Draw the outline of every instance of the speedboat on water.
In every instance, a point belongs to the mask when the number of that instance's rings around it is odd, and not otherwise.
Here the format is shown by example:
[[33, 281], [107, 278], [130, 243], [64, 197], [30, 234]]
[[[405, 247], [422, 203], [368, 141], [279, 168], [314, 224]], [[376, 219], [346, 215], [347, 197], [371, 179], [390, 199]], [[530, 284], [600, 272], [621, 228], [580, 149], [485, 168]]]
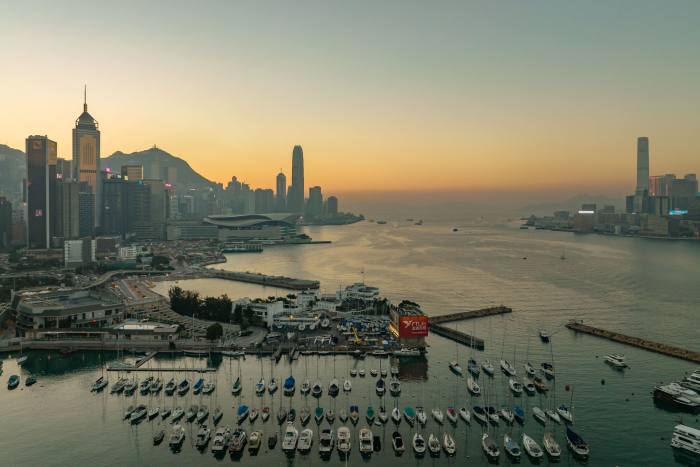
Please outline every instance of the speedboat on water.
[[214, 425], [216, 426], [220, 421], [223, 417], [224, 414], [222, 409], [219, 407], [217, 407], [214, 412], [212, 416], [212, 420]]
[[328, 428], [324, 428], [321, 432], [319, 438], [319, 454], [323, 457], [329, 456], [333, 449], [335, 441], [332, 429]]
[[359, 417], [359, 407], [356, 405], [351, 405], [350, 408], [350, 412], [349, 417], [351, 422], [356, 425], [358, 423]]
[[300, 409], [299, 416], [300, 421], [302, 425], [302, 426], [306, 426], [310, 420], [310, 412], [308, 408], [304, 407]]
[[171, 414], [172, 413], [172, 409], [167, 407], [164, 407], [160, 412], [161, 418], [164, 420], [168, 418]]
[[369, 425], [371, 425], [374, 421], [375, 417], [375, 413], [374, 409], [371, 405], [367, 407], [366, 415], [366, 419]]
[[299, 436], [297, 444], [297, 448], [299, 452], [304, 453], [310, 451], [313, 441], [313, 432], [311, 429], [307, 428], [303, 430]]
[[247, 443], [247, 437], [246, 432], [240, 428], [236, 428], [232, 435], [229, 446], [229, 453], [233, 456], [240, 456], [242, 453]]
[[149, 393], [151, 384], [154, 380], [153, 376], [149, 376], [144, 380], [140, 383], [140, 390], [139, 390], [142, 395], [145, 395]]
[[190, 387], [187, 379], [182, 379], [178, 385], [177, 389], [178, 395], [182, 396], [188, 392]]
[[387, 422], [388, 420], [388, 416], [386, 410], [384, 406], [380, 406], [380, 408], [378, 412], [378, 417], [379, 421], [383, 424]]
[[543, 452], [541, 448], [537, 442], [527, 434], [523, 433], [522, 438], [523, 447], [529, 456], [534, 459], [538, 459], [543, 456]]
[[372, 453], [374, 449], [373, 442], [373, 436], [371, 431], [368, 427], [363, 427], [359, 433], [359, 449], [360, 453], [364, 456], [368, 456]]
[[589, 455], [589, 448], [588, 443], [585, 442], [581, 436], [572, 430], [570, 426], [567, 426], [566, 431], [567, 444], [573, 453], [575, 457], [583, 459], [587, 459]]
[[184, 428], [180, 425], [176, 424], [173, 428], [169, 437], [169, 441], [168, 442], [171, 449], [176, 450], [180, 448], [185, 438], [185, 432]]
[[193, 422], [196, 417], [198, 410], [199, 410], [197, 405], [193, 405], [186, 411], [185, 415], [185, 419], [189, 422]]
[[181, 418], [183, 417], [185, 413], [184, 409], [180, 407], [176, 407], [173, 411], [171, 420], [172, 422], [176, 422]]
[[550, 458], [555, 461], [561, 457], [561, 450], [559, 445], [554, 436], [550, 431], [545, 431], [543, 439], [543, 443], [544, 449]]
[[396, 431], [392, 433], [392, 447], [394, 451], [397, 455], [401, 455], [405, 450], [405, 445], [403, 439], [401, 435], [398, 431]]
[[177, 388], [177, 385], [174, 378], [171, 378], [165, 386], [165, 387], [164, 391], [167, 396], [172, 396], [175, 392]]
[[482, 436], [482, 448], [485, 453], [490, 460], [496, 462], [500, 455], [500, 452], [496, 443], [492, 436], [485, 432]]
[[205, 382], [204, 386], [203, 384], [202, 393], [205, 394], [210, 394], [215, 390], [215, 386], [216, 387], [214, 382]]
[[324, 408], [319, 406], [315, 408], [314, 413], [314, 417], [317, 424], [320, 424], [324, 417], [325, 412]]
[[271, 411], [269, 407], [267, 406], [266, 406], [262, 408], [260, 416], [263, 423], [267, 421], [269, 419]]
[[211, 436], [211, 431], [206, 425], [202, 425], [198, 431], [196, 437], [195, 441], [195, 445], [199, 450], [204, 450], [209, 443]]
[[144, 405], [140, 405], [136, 407], [136, 408], [130, 415], [130, 422], [133, 424], [137, 423], [147, 416], [148, 411], [146, 406]]
[[148, 410], [147, 417], [150, 420], [156, 417], [158, 414], [160, 410], [158, 406], [155, 406]]
[[517, 441], [512, 438], [507, 434], [505, 434], [503, 443], [504, 449], [507, 455], [512, 459], [516, 461], [520, 459], [521, 455], [521, 451]]
[[340, 426], [337, 431], [337, 446], [338, 450], [341, 455], [346, 455], [351, 449], [351, 434], [350, 429], [345, 426]]
[[204, 386], [204, 380], [203, 378], [199, 378], [195, 383], [193, 386], [193, 393], [195, 394], [199, 394], [202, 390]]
[[207, 407], [203, 405], [204, 406], [200, 406], [198, 412], [197, 410], [196, 418], [197, 422], [201, 424], [207, 419], [209, 415], [209, 411]]
[[257, 453], [262, 445], [263, 433], [259, 431], [253, 431], [250, 435], [248, 441], [248, 449], [249, 453]]
[[331, 409], [330, 409], [326, 411], [325, 417], [327, 422], [332, 425], [334, 422], [335, 418], [335, 414], [333, 410]]
[[214, 454], [221, 454], [225, 453], [228, 447], [230, 441], [231, 435], [231, 430], [227, 427], [219, 427], [216, 431], [212, 441], [212, 447], [211, 449]]

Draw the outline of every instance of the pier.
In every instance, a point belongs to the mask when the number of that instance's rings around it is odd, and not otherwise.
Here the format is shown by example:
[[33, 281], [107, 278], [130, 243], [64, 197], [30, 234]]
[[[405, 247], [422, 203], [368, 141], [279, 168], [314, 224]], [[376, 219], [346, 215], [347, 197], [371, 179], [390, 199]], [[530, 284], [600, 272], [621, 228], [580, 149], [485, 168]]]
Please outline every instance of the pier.
[[693, 351], [637, 337], [630, 336], [596, 327], [585, 325], [580, 322], [575, 321], [571, 321], [565, 326], [573, 331], [583, 333], [607, 339], [613, 341], [643, 349], [696, 363], [700, 363], [700, 352]]
[[431, 332], [459, 343], [480, 350], [484, 350], [484, 341], [481, 339], [451, 328], [437, 324], [430, 323], [429, 326]]
[[443, 315], [433, 316], [430, 317], [430, 325], [464, 320], [489, 316], [500, 314], [512, 313], [512, 308], [501, 305], [496, 307], [490, 307], [477, 310], [460, 312]]
[[257, 284], [272, 287], [294, 290], [320, 289], [320, 285], [319, 281], [293, 278], [282, 276], [274, 276], [256, 273], [246, 272], [236, 272], [212, 269], [206, 271], [206, 276], [221, 279]]

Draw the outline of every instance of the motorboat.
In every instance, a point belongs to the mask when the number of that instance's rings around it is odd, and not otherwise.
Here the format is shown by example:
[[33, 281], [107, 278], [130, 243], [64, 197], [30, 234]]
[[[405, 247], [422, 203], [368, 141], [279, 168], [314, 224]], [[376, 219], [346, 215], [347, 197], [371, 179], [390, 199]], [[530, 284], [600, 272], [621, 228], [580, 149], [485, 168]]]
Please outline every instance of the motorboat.
[[296, 418], [296, 410], [293, 408], [289, 408], [288, 412], [287, 413], [287, 421], [290, 422], [294, 422]]
[[379, 378], [376, 383], [375, 386], [376, 393], [380, 396], [383, 396], [385, 392], [385, 382], [383, 378]]
[[410, 406], [406, 406], [403, 411], [404, 417], [409, 425], [413, 426], [415, 422], [416, 418], [416, 415], [414, 409]]
[[164, 407], [160, 412], [161, 417], [164, 421], [166, 419], [171, 415], [172, 411], [170, 408], [166, 407]]
[[548, 409], [545, 412], [549, 418], [556, 422], [557, 423], [561, 424], [561, 419], [559, 415], [556, 410]]
[[238, 406], [237, 413], [237, 423], [239, 424], [243, 423], [248, 416], [249, 414], [249, 407], [246, 405], [242, 404]]
[[396, 454], [401, 455], [406, 450], [406, 446], [404, 445], [403, 438], [400, 432], [396, 431], [391, 434], [391, 446]]
[[272, 377], [269, 382], [268, 386], [268, 390], [269, 394], [273, 394], [277, 391], [278, 387], [278, 385], [275, 377]]
[[546, 424], [547, 417], [544, 411], [540, 408], [536, 406], [535, 405], [532, 409], [533, 415], [535, 419], [543, 424]]
[[271, 410], [270, 409], [268, 406], [266, 406], [262, 408], [260, 416], [263, 423], [267, 421], [269, 419]]
[[144, 405], [138, 405], [135, 410], [131, 413], [129, 418], [130, 422], [130, 423], [134, 424], [139, 422], [147, 416], [148, 411], [146, 406]]
[[248, 449], [249, 453], [257, 453], [262, 445], [263, 433], [259, 431], [253, 431], [250, 435], [248, 439]]
[[370, 376], [375, 377], [378, 375], [378, 370], [376, 368], [372, 368], [370, 371]]
[[178, 407], [173, 410], [171, 421], [176, 422], [184, 416], [185, 412], [181, 407]]
[[514, 418], [518, 423], [523, 424], [525, 420], [525, 411], [522, 406], [517, 405], [513, 407], [513, 412]]
[[399, 424], [401, 420], [401, 414], [398, 408], [396, 407], [394, 407], [391, 412], [391, 417], [395, 424]]
[[37, 381], [37, 378], [33, 375], [29, 375], [25, 380], [25, 386], [30, 386], [34, 385]]
[[479, 366], [475, 359], [471, 358], [469, 358], [468, 363], [468, 372], [474, 376], [477, 377], [479, 376], [480, 372]]
[[282, 425], [283, 424], [287, 421], [288, 417], [288, 413], [286, 408], [282, 407], [278, 410], [277, 416], [278, 424]]
[[420, 456], [424, 455], [426, 448], [426, 443], [424, 437], [419, 433], [415, 433], [412, 440], [412, 446], [414, 451], [416, 455]]
[[525, 433], [523, 433], [522, 438], [523, 447], [528, 456], [534, 459], [538, 459], [543, 457], [543, 450], [536, 441]]
[[158, 406], [155, 406], [148, 410], [147, 417], [150, 420], [154, 418], [158, 415], [159, 411], [160, 410]]
[[237, 395], [241, 393], [242, 389], [242, 385], [239, 376], [232, 385], [232, 393], [233, 395]]
[[438, 457], [440, 454], [441, 446], [440, 448], [440, 443], [438, 437], [431, 433], [428, 438], [428, 441], [427, 446], [431, 456], [434, 457]]
[[302, 407], [304, 408], [300, 409], [299, 418], [302, 425], [303, 426], [305, 426], [310, 420], [310, 412], [308, 408], [306, 407]]
[[176, 424], [173, 428], [170, 434], [168, 443], [170, 448], [175, 450], [180, 448], [185, 438], [185, 432], [184, 428], [180, 425]]
[[380, 368], [380, 375], [382, 378], [386, 378], [388, 374], [387, 370], [384, 368]]
[[458, 417], [457, 412], [455, 408], [451, 406], [449, 406], [446, 411], [446, 416], [448, 419], [452, 424], [456, 424], [458, 419]]
[[493, 406], [487, 406], [484, 408], [490, 421], [494, 424], [497, 425], [499, 422], [499, 411]]
[[211, 430], [205, 425], [201, 425], [197, 433], [195, 441], [195, 445], [198, 449], [203, 450], [207, 447], [211, 438]]
[[313, 431], [307, 427], [306, 429], [302, 430], [299, 436], [297, 443], [297, 448], [299, 452], [305, 453], [311, 450], [313, 439]]
[[394, 378], [390, 381], [389, 386], [389, 390], [392, 396], [396, 397], [400, 395], [401, 391], [401, 384], [399, 380]]
[[497, 444], [492, 436], [485, 432], [482, 436], [482, 448], [489, 460], [494, 461], [498, 459], [500, 455], [500, 451]]
[[129, 396], [133, 394], [136, 390], [138, 386], [138, 384], [135, 380], [131, 379], [133, 380], [128, 380], [124, 385], [123, 390], [124, 394]]
[[448, 432], [444, 432], [442, 446], [445, 452], [449, 456], [453, 456], [456, 452], [456, 445], [454, 440], [452, 436]]
[[123, 415], [123, 419], [125, 420], [130, 419], [131, 414], [135, 411], [135, 407], [133, 405], [129, 405], [125, 410]]
[[459, 417], [466, 423], [470, 424], [471, 418], [470, 411], [465, 407], [461, 407], [458, 412], [459, 413]]
[[326, 411], [325, 417], [327, 422], [332, 425], [334, 423], [335, 417], [335, 412], [331, 409], [330, 409]]
[[340, 421], [344, 423], [347, 421], [348, 417], [347, 411], [345, 409], [341, 409], [339, 412], [338, 417]]
[[192, 422], [196, 418], [198, 410], [199, 410], [197, 405], [193, 405], [186, 411], [185, 415], [185, 419], [189, 422]]
[[450, 361], [449, 363], [449, 367], [452, 372], [456, 374], [461, 376], [463, 373], [463, 371], [461, 367], [457, 361]]
[[358, 406], [354, 405], [350, 405], [350, 412], [349, 417], [351, 422], [356, 425], [358, 423], [359, 417], [359, 410]]
[[162, 442], [165, 436], [165, 430], [160, 430], [156, 432], [155, 432], [153, 436], [153, 445], [160, 445]]
[[219, 427], [216, 431], [213, 438], [212, 443], [212, 447], [211, 449], [214, 454], [221, 454], [225, 453], [228, 447], [230, 441], [231, 435], [231, 430], [227, 427]]
[[104, 377], [102, 376], [96, 380], [92, 385], [91, 387], [91, 391], [95, 392], [99, 392], [103, 390], [108, 384], [108, 380]]
[[423, 407], [421, 406], [417, 406], [416, 409], [416, 419], [421, 426], [425, 426], [427, 422], [427, 416], [425, 411]]
[[543, 343], [549, 343], [550, 341], [550, 337], [549, 333], [545, 330], [540, 330], [539, 333], [540, 338]]
[[444, 415], [441, 409], [439, 408], [433, 408], [431, 412], [434, 419], [438, 424], [442, 425], [444, 420]]
[[700, 370], [697, 370], [690, 375], [686, 377], [678, 383], [689, 389], [693, 390], [697, 392], [700, 391]]
[[177, 388], [177, 385], [174, 378], [171, 378], [165, 386], [164, 392], [165, 391], [166, 396], [172, 396], [175, 392]]
[[235, 429], [231, 437], [229, 448], [229, 453], [233, 456], [240, 456], [242, 453], [247, 443], [247, 436], [246, 432], [239, 427]]
[[523, 393], [523, 388], [522, 384], [512, 378], [509, 378], [508, 383], [511, 391], [515, 396], [519, 396]]
[[536, 387], [532, 380], [528, 378], [523, 378], [523, 382], [522, 387], [528, 395], [534, 395], [536, 391]]
[[483, 424], [487, 424], [488, 422], [488, 415], [485, 409], [481, 406], [476, 405], [472, 407], [472, 412], [477, 421]]
[[149, 376], [140, 383], [140, 385], [139, 392], [143, 395], [145, 395], [149, 393], [151, 384], [154, 380], [153, 376]]
[[504, 420], [506, 423], [511, 424], [514, 422], [515, 417], [513, 412], [510, 408], [506, 407], [504, 407], [499, 410], [499, 414], [500, 418]]
[[189, 390], [190, 386], [189, 385], [189, 381], [186, 379], [182, 379], [184, 380], [181, 380], [177, 387], [177, 389], [178, 395], [182, 396], [186, 394]]
[[314, 384], [311, 389], [311, 394], [313, 397], [320, 398], [323, 392], [323, 389], [321, 383], [317, 380]]
[[221, 420], [222, 419], [224, 414], [222, 409], [219, 407], [217, 407], [214, 412], [214, 413], [212, 417], [213, 424], [216, 426]]
[[328, 428], [324, 428], [321, 432], [319, 438], [319, 452], [321, 456], [329, 456], [334, 448], [335, 440], [332, 429]]
[[545, 451], [551, 460], [558, 460], [561, 456], [561, 450], [559, 445], [554, 436], [550, 431], [545, 431], [543, 438], [543, 446]]
[[547, 362], [543, 362], [541, 365], [541, 370], [544, 374], [547, 379], [551, 379], [555, 377], [555, 370], [553, 364]]
[[567, 425], [566, 429], [566, 433], [567, 443], [572, 452], [573, 452], [574, 456], [583, 459], [587, 459], [589, 455], [589, 446], [580, 435], [573, 431], [570, 426]]
[[110, 390], [111, 395], [112, 394], [117, 394], [122, 392], [127, 381], [125, 378], [119, 378], [116, 383], [113, 384]]
[[569, 423], [573, 423], [573, 414], [570, 408], [566, 405], [562, 404], [556, 410], [556, 411], [561, 418], [562, 419]]
[[310, 384], [308, 379], [306, 379], [302, 384], [300, 388], [300, 391], [302, 395], [305, 395], [309, 393], [310, 391]]
[[207, 419], [209, 415], [209, 411], [207, 407], [205, 406], [200, 406], [198, 412], [197, 410], [196, 418], [197, 422], [201, 424]]
[[363, 456], [367, 456], [371, 454], [374, 450], [373, 439], [372, 431], [367, 427], [363, 427], [359, 432], [359, 451]]
[[421, 353], [420, 349], [414, 348], [407, 348], [403, 347], [400, 349], [392, 352], [392, 355], [396, 357], [402, 358], [402, 357], [406, 358], [411, 357], [420, 357]]
[[475, 379], [470, 376], [467, 379], [467, 388], [470, 393], [475, 396], [476, 396], [480, 395], [481, 391], [479, 386]]
[[346, 455], [351, 449], [351, 433], [350, 429], [345, 426], [340, 426], [337, 431], [337, 446], [338, 450], [341, 455]]
[[314, 413], [314, 418], [317, 424], [320, 424], [324, 417], [325, 412], [324, 408], [319, 406], [315, 408]]
[[199, 394], [202, 390], [204, 386], [204, 380], [203, 378], [199, 378], [195, 383], [192, 388], [194, 394]]
[[366, 376], [366, 372], [364, 368], [358, 371], [358, 373], [360, 377], [364, 377]]
[[352, 388], [352, 385], [350, 380], [349, 379], [345, 379], [343, 385], [343, 391], [347, 393], [351, 392]]
[[265, 382], [264, 378], [261, 377], [258, 382], [255, 386], [255, 391], [257, 395], [261, 395], [264, 394], [266, 385]]
[[487, 359], [482, 362], [481, 366], [484, 373], [488, 375], [489, 376], [493, 376], [495, 371], [493, 366], [489, 359]]
[[367, 423], [371, 425], [374, 421], [375, 417], [375, 413], [374, 409], [371, 405], [367, 407], [366, 416]]
[[526, 362], [524, 365], [526, 375], [530, 376], [530, 377], [535, 375], [536, 372], [534, 367], [532, 366], [530, 362]]
[[516, 370], [514, 366], [507, 360], [505, 359], [501, 359], [500, 361], [500, 365], [503, 372], [504, 373], [509, 376], [515, 376], [516, 374]]
[[548, 386], [540, 376], [535, 376], [533, 379], [533, 384], [538, 392], [543, 393], [547, 392], [550, 388]]
[[681, 424], [677, 424], [674, 428], [670, 444], [672, 448], [688, 452], [696, 456], [700, 456], [700, 430], [692, 427]]
[[253, 423], [257, 418], [259, 414], [258, 410], [256, 408], [252, 408], [249, 413], [249, 419], [250, 423]]
[[521, 456], [521, 451], [520, 447], [517, 442], [517, 441], [512, 438], [507, 434], [505, 434], [503, 440], [504, 450], [509, 457], [514, 460], [519, 460]]
[[653, 394], [654, 399], [663, 403], [667, 403], [684, 410], [694, 412], [700, 410], [700, 394], [677, 383], [671, 383], [666, 385], [662, 385], [655, 387]]
[[161, 379], [162, 378], [157, 378], [152, 381], [150, 385], [149, 390], [151, 394], [158, 394], [163, 388], [163, 383]]
[[202, 389], [202, 393], [205, 394], [211, 394], [215, 390], [215, 386], [216, 387], [214, 382], [205, 382], [205, 383]]
[[399, 367], [397, 366], [392, 366], [390, 370], [391, 375], [394, 376], [398, 376], [399, 374]]
[[350, 370], [350, 373], [351, 377], [357, 377], [358, 373], [358, 370], [354, 368]]
[[384, 406], [381, 406], [378, 412], [378, 417], [379, 421], [383, 424], [387, 422], [388, 420], [388, 415]]
[[625, 356], [618, 354], [611, 354], [604, 357], [604, 361], [613, 367], [617, 369], [623, 369], [628, 367], [625, 361]]
[[241, 350], [237, 351], [227, 351], [225, 350], [220, 352], [222, 356], [225, 356], [234, 358], [238, 358], [244, 356], [245, 356], [245, 351]]

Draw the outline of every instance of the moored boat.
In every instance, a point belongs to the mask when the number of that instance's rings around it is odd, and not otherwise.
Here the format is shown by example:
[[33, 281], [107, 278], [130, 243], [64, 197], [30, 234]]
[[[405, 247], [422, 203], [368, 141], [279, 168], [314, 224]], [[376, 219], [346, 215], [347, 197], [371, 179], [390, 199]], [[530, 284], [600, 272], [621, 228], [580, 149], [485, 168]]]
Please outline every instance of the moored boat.
[[567, 444], [575, 456], [582, 459], [587, 459], [589, 455], [589, 446], [580, 435], [572, 430], [570, 426], [567, 426], [566, 431]]
[[497, 444], [491, 435], [485, 432], [482, 436], [482, 448], [489, 460], [494, 461], [498, 459], [500, 455], [500, 451]]
[[526, 452], [530, 457], [534, 459], [538, 459], [543, 456], [543, 452], [541, 448], [537, 442], [532, 438], [525, 433], [523, 433], [522, 438], [523, 447]]
[[512, 438], [507, 434], [505, 434], [503, 443], [504, 449], [507, 455], [512, 459], [516, 461], [520, 459], [521, 455], [521, 451], [517, 441]]
[[544, 449], [550, 458], [551, 459], [557, 461], [561, 456], [561, 450], [559, 445], [554, 436], [550, 431], [545, 431], [543, 439], [543, 445]]
[[401, 435], [398, 431], [394, 431], [391, 436], [392, 436], [392, 447], [394, 451], [397, 455], [401, 455], [405, 450], [405, 445], [403, 439]]
[[700, 456], [700, 430], [692, 427], [681, 424], [677, 424], [674, 428], [670, 444], [672, 448], [690, 453], [695, 456]]
[[414, 452], [417, 456], [421, 456], [425, 454], [426, 446], [425, 440], [420, 433], [415, 433], [412, 440], [412, 445]]

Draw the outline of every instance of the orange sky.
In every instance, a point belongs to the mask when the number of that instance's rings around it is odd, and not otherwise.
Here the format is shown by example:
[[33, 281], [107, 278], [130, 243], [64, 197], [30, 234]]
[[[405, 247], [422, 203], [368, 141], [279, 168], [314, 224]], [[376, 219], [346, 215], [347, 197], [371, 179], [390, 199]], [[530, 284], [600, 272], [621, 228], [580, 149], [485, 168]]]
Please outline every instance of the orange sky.
[[652, 2], [635, 2], [636, 17], [628, 17], [625, 5], [580, 5], [573, 15], [570, 6], [554, 2], [540, 10], [515, 3], [445, 5], [443, 10], [431, 9], [424, 3], [400, 2], [401, 6], [359, 2], [347, 5], [303, 1], [298, 8], [284, 2], [259, 6], [212, 2], [204, 6], [149, 3], [138, 13], [114, 4], [35, 4], [28, 2], [11, 8], [0, 33], [3, 84], [0, 88], [0, 141], [21, 149], [28, 134], [47, 134], [58, 142], [60, 155], [69, 156], [71, 128], [82, 107], [82, 84], [87, 83], [90, 112], [101, 124], [103, 157], [118, 149], [127, 152], [158, 146], [187, 160], [203, 176], [223, 183], [235, 174], [255, 187], [272, 187], [280, 167], [290, 176], [292, 146], [300, 143], [304, 148], [307, 186], [320, 184], [326, 193], [368, 190], [441, 190], [593, 188], [624, 193], [634, 185], [635, 139], [642, 134], [651, 137], [651, 173], [700, 171], [700, 154], [694, 142], [700, 128], [697, 49], [700, 33], [690, 22], [700, 12], [697, 3], [670, 11]]

